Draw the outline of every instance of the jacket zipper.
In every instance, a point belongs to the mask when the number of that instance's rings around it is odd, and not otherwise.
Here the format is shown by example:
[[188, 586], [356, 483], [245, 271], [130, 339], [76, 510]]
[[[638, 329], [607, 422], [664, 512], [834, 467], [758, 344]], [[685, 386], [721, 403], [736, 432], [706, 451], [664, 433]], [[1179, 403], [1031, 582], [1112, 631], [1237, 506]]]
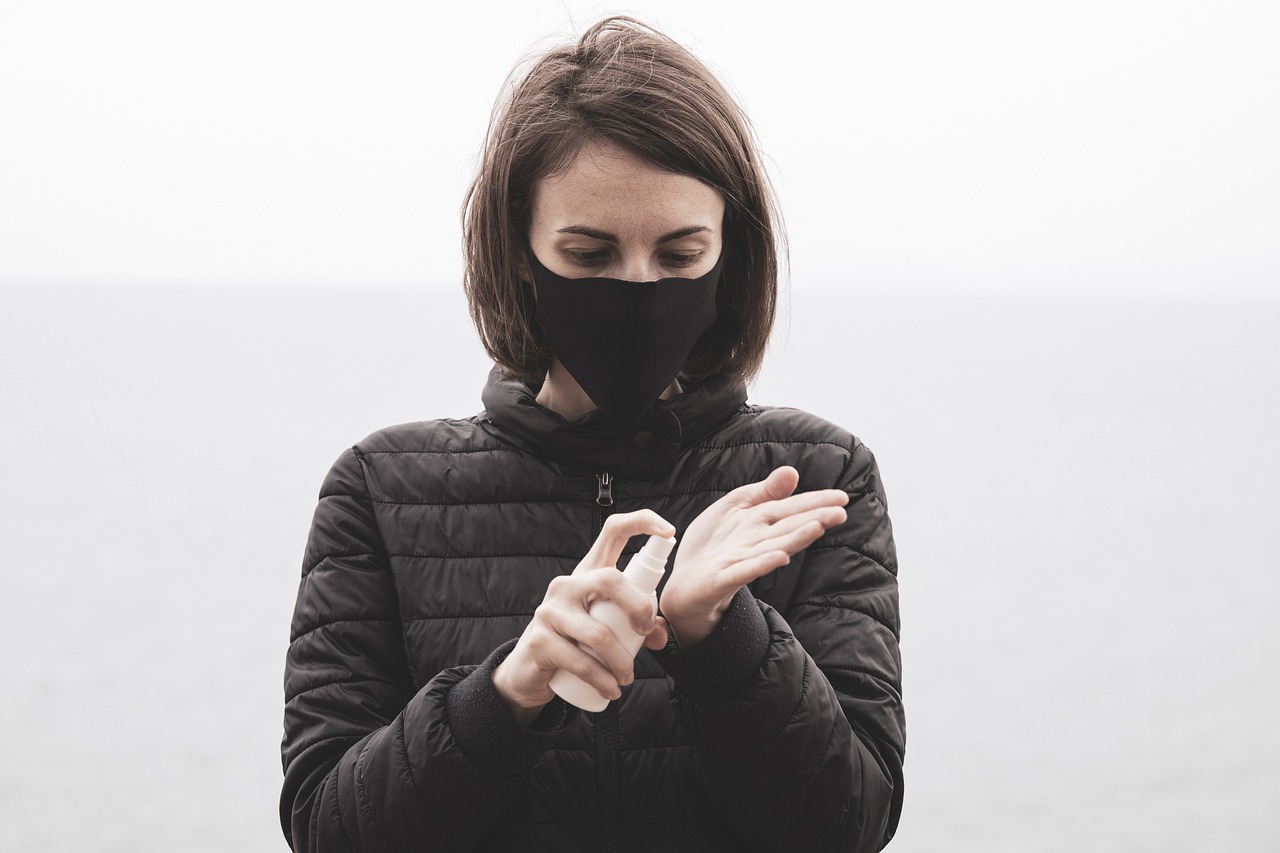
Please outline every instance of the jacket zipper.
[[[619, 738], [618, 701], [613, 701], [601, 712], [595, 715], [595, 740], [598, 774], [598, 785], [601, 793], [602, 813], [602, 829], [605, 841], [605, 849], [611, 853], [618, 851], [620, 842], [619, 811]], [[612, 492], [613, 481], [608, 471], [596, 473], [598, 488], [595, 511], [596, 521], [595, 530], [597, 538], [614, 503]]]
[[597, 537], [601, 531], [607, 513], [606, 509], [613, 506], [612, 487], [612, 477], [607, 471], [596, 474], [598, 486], [597, 503], [601, 508], [596, 531]]

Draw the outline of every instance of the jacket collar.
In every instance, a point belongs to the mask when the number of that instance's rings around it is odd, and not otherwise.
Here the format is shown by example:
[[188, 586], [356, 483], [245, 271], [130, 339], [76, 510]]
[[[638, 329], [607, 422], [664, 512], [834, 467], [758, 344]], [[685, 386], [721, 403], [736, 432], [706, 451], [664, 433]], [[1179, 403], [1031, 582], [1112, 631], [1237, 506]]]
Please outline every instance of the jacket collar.
[[655, 403], [645, 421], [637, 425], [615, 420], [596, 410], [570, 421], [535, 402], [537, 390], [493, 367], [481, 397], [485, 408], [480, 421], [488, 430], [524, 450], [562, 464], [646, 480], [659, 479], [673, 471], [680, 454], [737, 411], [747, 401], [745, 384], [715, 376], [699, 380], [681, 380], [683, 393]]

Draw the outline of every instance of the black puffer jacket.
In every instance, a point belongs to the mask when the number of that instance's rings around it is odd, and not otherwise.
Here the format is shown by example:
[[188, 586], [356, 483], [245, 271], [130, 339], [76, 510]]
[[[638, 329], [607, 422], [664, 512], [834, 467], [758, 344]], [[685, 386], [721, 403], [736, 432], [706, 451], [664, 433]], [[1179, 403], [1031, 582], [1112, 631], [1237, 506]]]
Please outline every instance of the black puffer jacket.
[[[375, 851], [726, 851], [879, 850], [893, 834], [901, 808], [904, 723], [901, 699], [895, 550], [876, 462], [856, 437], [798, 410], [746, 405], [743, 387], [708, 379], [659, 404], [644, 430], [623, 427], [595, 413], [572, 424], [534, 403], [531, 389], [494, 371], [484, 392], [485, 412], [474, 418], [409, 424], [377, 432], [341, 456], [325, 480], [307, 547], [287, 658], [282, 824], [294, 850]], [[488, 676], [514, 645], [555, 576], [571, 572], [595, 539], [606, 513], [650, 508], [682, 530], [711, 502], [785, 463], [800, 470], [800, 491], [837, 486], [849, 492], [848, 519], [782, 568], [739, 592], [719, 627], [686, 652], [639, 652], [635, 680], [604, 712], [589, 715], [555, 699], [528, 730], [512, 720]]]

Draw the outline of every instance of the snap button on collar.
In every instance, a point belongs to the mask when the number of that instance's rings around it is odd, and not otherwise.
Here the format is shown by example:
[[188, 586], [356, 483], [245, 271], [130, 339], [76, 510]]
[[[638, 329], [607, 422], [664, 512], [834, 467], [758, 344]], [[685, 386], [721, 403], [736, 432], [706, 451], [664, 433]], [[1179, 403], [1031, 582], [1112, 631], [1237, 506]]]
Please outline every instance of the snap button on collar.
[[633, 442], [634, 446], [638, 449], [642, 450], [646, 450], [653, 446], [655, 439], [654, 432], [647, 430], [641, 430], [634, 435]]

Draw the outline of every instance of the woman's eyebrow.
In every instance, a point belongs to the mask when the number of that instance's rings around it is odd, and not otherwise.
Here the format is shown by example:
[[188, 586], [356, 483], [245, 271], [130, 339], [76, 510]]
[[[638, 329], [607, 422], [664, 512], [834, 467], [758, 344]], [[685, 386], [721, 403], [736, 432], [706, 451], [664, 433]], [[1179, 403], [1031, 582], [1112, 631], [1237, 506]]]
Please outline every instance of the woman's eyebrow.
[[[585, 226], [572, 225], [557, 229], [557, 233], [569, 233], [578, 234], [616, 244], [620, 241], [616, 235]], [[668, 233], [658, 238], [657, 243], [661, 244], [702, 232], [711, 232], [712, 229], [704, 225], [696, 225], [682, 228]]]

